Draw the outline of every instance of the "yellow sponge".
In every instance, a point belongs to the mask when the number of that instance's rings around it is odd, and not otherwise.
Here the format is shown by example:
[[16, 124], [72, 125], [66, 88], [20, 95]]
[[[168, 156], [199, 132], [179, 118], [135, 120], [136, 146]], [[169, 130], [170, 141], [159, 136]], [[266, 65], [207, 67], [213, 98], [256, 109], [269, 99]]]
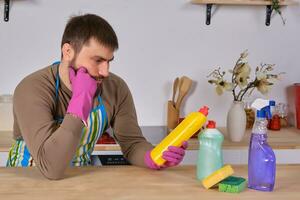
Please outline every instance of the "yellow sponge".
[[234, 172], [231, 166], [229, 165], [227, 165], [223, 167], [214, 172], [208, 176], [204, 179], [202, 181], [202, 185], [207, 189], [208, 189], [225, 179], [233, 174]]

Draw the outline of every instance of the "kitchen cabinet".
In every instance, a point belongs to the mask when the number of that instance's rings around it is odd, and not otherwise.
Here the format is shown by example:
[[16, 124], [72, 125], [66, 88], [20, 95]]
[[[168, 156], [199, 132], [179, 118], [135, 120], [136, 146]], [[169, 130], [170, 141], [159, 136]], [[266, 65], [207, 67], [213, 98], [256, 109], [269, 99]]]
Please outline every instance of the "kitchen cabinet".
[[[293, 127], [283, 128], [279, 131], [268, 131], [268, 141], [274, 150], [277, 160], [277, 164], [300, 164], [300, 130]], [[222, 146], [223, 150], [224, 163], [237, 164], [248, 164], [248, 149], [251, 133], [250, 129], [246, 130], [245, 136], [241, 142], [232, 142], [228, 139], [227, 132], [225, 126], [218, 129], [223, 133], [225, 138]], [[155, 145], [159, 143], [166, 135], [167, 130], [165, 126], [142, 126], [141, 128], [144, 135], [148, 141]], [[188, 141], [189, 145], [187, 151], [182, 164], [194, 164], [197, 162], [197, 158], [199, 146], [198, 138], [192, 138]], [[117, 155], [121, 153], [119, 145], [96, 145], [94, 151], [95, 155], [104, 154], [110, 154]]]
[[[300, 164], [300, 130], [293, 127], [283, 128], [279, 131], [269, 131], [268, 136], [268, 141], [274, 150], [277, 160], [277, 164]], [[245, 136], [241, 142], [233, 142], [229, 141], [227, 135], [226, 128], [218, 128], [224, 134], [223, 151], [224, 163], [235, 164], [247, 164], [248, 160], [248, 148], [251, 132], [251, 130], [247, 130]], [[141, 128], [145, 138], [153, 144], [157, 144], [166, 136], [167, 128], [164, 126], [142, 126]], [[0, 132], [0, 166], [5, 166], [8, 153], [10, 147], [13, 141], [11, 131]], [[189, 145], [186, 154], [182, 163], [183, 165], [194, 164], [196, 163], [199, 146], [197, 138], [193, 138], [188, 141]], [[122, 155], [120, 147], [118, 144], [96, 144], [92, 155]], [[99, 161], [95, 160], [95, 164], [100, 164]]]

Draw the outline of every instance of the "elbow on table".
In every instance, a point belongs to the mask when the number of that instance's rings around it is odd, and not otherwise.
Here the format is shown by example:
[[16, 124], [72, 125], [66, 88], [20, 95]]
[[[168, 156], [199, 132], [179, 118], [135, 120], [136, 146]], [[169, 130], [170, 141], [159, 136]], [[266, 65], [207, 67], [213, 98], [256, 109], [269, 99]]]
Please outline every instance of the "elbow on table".
[[50, 180], [58, 180], [63, 179], [65, 175], [65, 171], [68, 166], [69, 161], [65, 160], [58, 159], [54, 156], [49, 156], [48, 154], [47, 156], [45, 152], [40, 150], [37, 155], [35, 161], [35, 163], [39, 170], [45, 178], [46, 178]]
[[147, 167], [144, 161], [144, 157], [146, 152], [144, 151], [135, 151], [133, 152], [129, 152], [123, 153], [124, 158], [132, 165], [134, 165], [140, 167]]
[[46, 178], [50, 180], [60, 180], [64, 178], [65, 176], [64, 171], [65, 173], [65, 169], [61, 169], [53, 167], [46, 167], [38, 166], [38, 167], [40, 171], [43, 175]]
[[49, 180], [60, 180], [64, 178], [64, 173], [59, 171], [51, 170], [49, 171], [41, 171], [45, 178], [47, 178]]

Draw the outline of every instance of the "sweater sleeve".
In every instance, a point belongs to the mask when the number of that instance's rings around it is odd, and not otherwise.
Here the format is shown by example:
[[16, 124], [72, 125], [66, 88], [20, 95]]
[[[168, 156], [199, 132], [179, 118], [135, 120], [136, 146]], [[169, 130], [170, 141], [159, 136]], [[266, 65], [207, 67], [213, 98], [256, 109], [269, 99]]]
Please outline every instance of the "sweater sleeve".
[[123, 80], [118, 92], [117, 110], [114, 118], [112, 124], [114, 135], [120, 145], [125, 158], [132, 164], [135, 165], [145, 167], [144, 158], [145, 153], [154, 147], [148, 142], [146, 140], [142, 134], [141, 130], [138, 124], [137, 119], [136, 112], [132, 96], [128, 87]]
[[54, 107], [53, 98], [47, 86], [37, 83], [32, 83], [32, 81], [22, 81], [17, 87], [14, 93], [13, 108], [15, 124], [18, 124], [18, 129], [14, 129], [14, 131], [19, 131], [23, 138], [35, 163], [43, 175], [49, 179], [59, 179], [63, 178], [65, 169], [69, 166], [80, 140], [83, 124], [81, 120], [70, 115], [66, 114], [63, 121], [59, 128], [54, 119]]

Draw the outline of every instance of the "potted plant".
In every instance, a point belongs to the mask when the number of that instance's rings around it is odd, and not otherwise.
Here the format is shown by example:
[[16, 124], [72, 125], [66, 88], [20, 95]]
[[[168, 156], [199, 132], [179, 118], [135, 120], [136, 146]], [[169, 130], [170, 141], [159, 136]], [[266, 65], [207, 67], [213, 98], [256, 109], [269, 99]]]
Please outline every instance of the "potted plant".
[[286, 19], [283, 18], [282, 13], [280, 9], [280, 5], [278, 4], [280, 4], [280, 0], [270, 0], [272, 1], [272, 5], [271, 6], [272, 10], [273, 10], [280, 15], [280, 16], [282, 20], [283, 25], [285, 25]]
[[282, 73], [275, 74], [271, 72], [274, 70], [274, 64], [260, 64], [260, 66], [257, 66], [255, 70], [255, 75], [254, 79], [250, 80], [251, 68], [247, 60], [248, 54], [247, 50], [241, 53], [237, 61], [232, 70], [228, 70], [231, 76], [230, 82], [225, 79], [226, 71], [221, 71], [220, 67], [212, 71], [208, 76], [209, 80], [207, 81], [211, 84], [216, 86], [215, 88], [217, 95], [222, 95], [224, 91], [228, 91], [232, 93], [233, 97], [233, 102], [227, 116], [227, 131], [229, 136], [231, 140], [236, 142], [241, 141], [244, 135], [246, 127], [246, 115], [244, 109], [244, 105], [243, 101], [246, 96], [250, 96], [256, 88], [261, 94], [267, 94], [271, 87], [276, 81], [280, 79]]

